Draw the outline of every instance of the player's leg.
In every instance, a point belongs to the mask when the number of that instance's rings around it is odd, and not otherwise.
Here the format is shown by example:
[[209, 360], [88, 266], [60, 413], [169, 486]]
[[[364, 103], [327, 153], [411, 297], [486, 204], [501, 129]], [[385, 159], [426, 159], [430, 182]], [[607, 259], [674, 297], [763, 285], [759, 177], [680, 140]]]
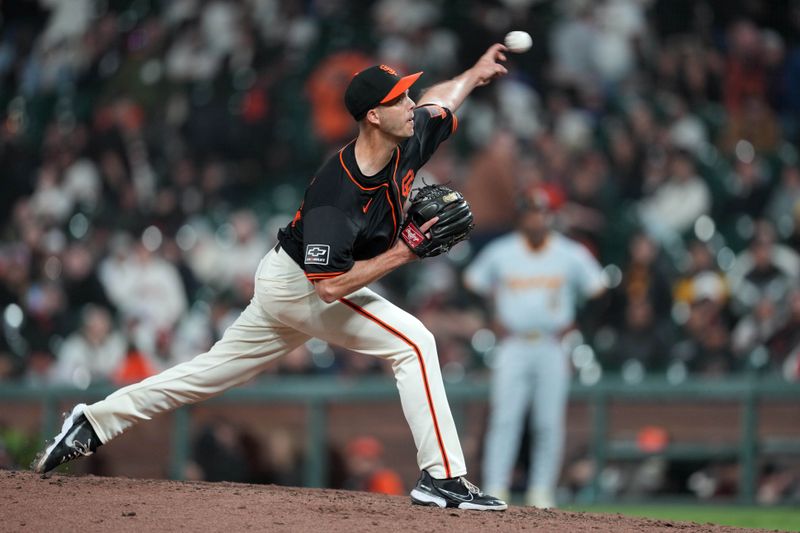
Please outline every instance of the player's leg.
[[274, 309], [270, 309], [281, 321], [292, 324], [307, 334], [360, 353], [391, 359], [404, 413], [411, 428], [418, 451], [419, 466], [429, 471], [436, 477], [452, 477], [462, 475], [466, 472], [462, 451], [443, 385], [434, 338], [419, 320], [368, 289], [363, 289], [337, 302], [326, 304], [314, 294], [312, 286], [307, 305], [288, 305], [278, 300], [273, 301]]
[[206, 352], [133, 385], [127, 386], [113, 393], [103, 400], [87, 407], [84, 412], [104, 444], [138, 422], [151, 419], [155, 415], [210, 398], [251, 379], [263, 370], [265, 366], [275, 358], [287, 353], [307, 340], [308, 336], [280, 324], [261, 312], [257, 303], [253, 301], [224, 333], [221, 339]]
[[549, 508], [555, 506], [555, 491], [560, 473], [564, 447], [566, 408], [569, 390], [570, 372], [567, 358], [557, 340], [540, 345], [534, 353], [535, 359], [535, 383], [532, 391], [533, 397], [532, 426], [534, 435], [531, 444], [531, 466], [526, 503], [541, 508]]
[[519, 450], [526, 410], [529, 404], [531, 376], [529, 370], [531, 344], [515, 339], [508, 339], [500, 345], [492, 372], [489, 419], [485, 442], [483, 462], [483, 483], [487, 491], [508, 497], [510, 489], [512, 472]]
[[[61, 432], [43, 453], [34, 466], [37, 472], [45, 473], [59, 464], [83, 455], [90, 455], [98, 445], [106, 443], [140, 421], [147, 420], [158, 414], [217, 395], [254, 377], [272, 360], [290, 351], [307, 340], [308, 336], [279, 322], [265, 312], [256, 293], [250, 304], [209, 351], [147, 379], [114, 392], [105, 399], [88, 406], [78, 405], [66, 420]], [[267, 280], [256, 280], [257, 293], [267, 291]], [[270, 252], [261, 264], [274, 260], [274, 252]]]
[[[391, 360], [405, 417], [409, 425], [418, 451], [417, 459], [425, 481], [432, 491], [445, 490], [449, 496], [431, 495], [431, 504], [467, 508], [501, 510], [506, 508], [505, 503], [482, 494], [476, 488], [461, 478], [466, 472], [465, 461], [444, 389], [434, 337], [419, 320], [370, 290], [363, 289], [334, 303], [326, 304], [316, 296], [313, 287], [309, 282], [308, 297], [288, 305], [290, 296], [273, 294], [267, 309], [283, 322], [292, 325], [307, 334], [354, 351]], [[470, 500], [457, 500], [459, 491]]]

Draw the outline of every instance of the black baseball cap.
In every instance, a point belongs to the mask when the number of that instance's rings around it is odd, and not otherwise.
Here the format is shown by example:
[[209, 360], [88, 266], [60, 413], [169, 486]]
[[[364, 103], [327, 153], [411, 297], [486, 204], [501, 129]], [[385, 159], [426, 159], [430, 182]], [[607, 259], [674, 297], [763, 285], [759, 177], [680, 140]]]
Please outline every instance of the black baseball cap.
[[347, 109], [355, 119], [361, 121], [369, 110], [379, 105], [390, 101], [404, 93], [423, 74], [420, 72], [403, 77], [399, 76], [395, 70], [382, 64], [370, 67], [355, 74], [346, 89], [344, 98]]

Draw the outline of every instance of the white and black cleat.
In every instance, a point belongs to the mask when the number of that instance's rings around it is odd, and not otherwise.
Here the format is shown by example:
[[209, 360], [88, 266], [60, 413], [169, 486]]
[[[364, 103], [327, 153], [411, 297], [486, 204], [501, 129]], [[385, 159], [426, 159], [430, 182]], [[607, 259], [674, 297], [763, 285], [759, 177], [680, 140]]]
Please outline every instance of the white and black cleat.
[[101, 444], [100, 440], [83, 412], [86, 404], [79, 404], [74, 407], [72, 411], [65, 419], [60, 432], [46, 449], [34, 461], [33, 470], [43, 476], [58, 466], [79, 457], [91, 455]]
[[410, 494], [412, 503], [419, 505], [436, 506], [443, 508], [455, 508], [471, 510], [494, 511], [502, 511], [507, 509], [508, 505], [503, 500], [483, 493], [479, 488], [462, 477], [438, 480], [431, 477], [427, 471], [423, 470], [416, 485]]

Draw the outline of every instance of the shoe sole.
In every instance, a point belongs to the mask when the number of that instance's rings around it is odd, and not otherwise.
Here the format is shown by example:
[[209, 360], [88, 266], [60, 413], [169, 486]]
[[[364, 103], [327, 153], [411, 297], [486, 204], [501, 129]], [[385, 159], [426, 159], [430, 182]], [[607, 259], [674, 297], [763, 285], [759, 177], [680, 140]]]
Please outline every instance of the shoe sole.
[[413, 503], [426, 506], [435, 506], [446, 509], [447, 503], [445, 499], [437, 496], [414, 489], [409, 493]]
[[508, 506], [507, 504], [498, 505], [490, 506], [480, 505], [468, 502], [464, 502], [459, 504], [458, 508], [467, 510], [490, 511], [503, 511], [507, 510]]
[[[447, 508], [447, 502], [444, 498], [440, 497], [414, 489], [409, 493], [413, 504], [425, 506], [435, 506], [441, 508]], [[456, 507], [460, 509], [486, 511], [503, 511], [507, 509], [507, 504], [491, 506], [481, 505], [469, 502], [462, 502]]]
[[43, 470], [47, 459], [52, 451], [65, 435], [72, 426], [75, 416], [82, 414], [85, 408], [87, 407], [86, 404], [77, 404], [69, 415], [65, 417], [60, 433], [54, 437], [52, 441], [45, 450], [35, 460], [34, 472], [42, 474], [46, 474]]

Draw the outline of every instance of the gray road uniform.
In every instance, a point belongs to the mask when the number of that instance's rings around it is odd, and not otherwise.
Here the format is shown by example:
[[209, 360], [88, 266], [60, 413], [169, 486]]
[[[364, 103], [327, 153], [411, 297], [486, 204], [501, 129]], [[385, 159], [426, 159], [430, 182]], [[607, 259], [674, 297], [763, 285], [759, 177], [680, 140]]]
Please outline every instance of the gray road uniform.
[[519, 448], [525, 413], [533, 402], [532, 424], [535, 434], [530, 451], [532, 470], [529, 480], [529, 490], [553, 492], [558, 480], [564, 444], [564, 418], [570, 378], [569, 362], [560, 342], [561, 335], [574, 321], [576, 304], [581, 299], [594, 296], [604, 290], [602, 268], [584, 246], [552, 231], [542, 246], [535, 251], [521, 233], [515, 232], [496, 239], [481, 251], [464, 273], [467, 287], [484, 296], [492, 298], [496, 320], [509, 334], [500, 341], [492, 377], [490, 421], [486, 438], [483, 468], [483, 484], [496, 493], [507, 493], [510, 486], [510, 477]]

